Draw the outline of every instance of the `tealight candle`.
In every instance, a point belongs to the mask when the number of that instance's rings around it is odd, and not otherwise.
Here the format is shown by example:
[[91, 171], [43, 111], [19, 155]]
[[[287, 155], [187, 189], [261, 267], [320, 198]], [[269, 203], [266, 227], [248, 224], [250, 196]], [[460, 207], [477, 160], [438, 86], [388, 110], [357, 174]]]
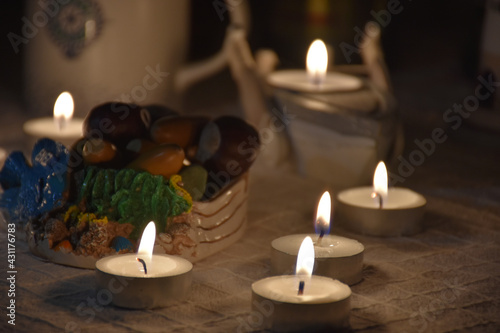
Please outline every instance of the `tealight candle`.
[[7, 151], [5, 149], [1, 148], [0, 149], [0, 168], [2, 168], [7, 157]]
[[312, 275], [312, 271], [314, 264], [314, 246], [311, 238], [306, 236], [301, 246], [297, 258], [296, 275], [286, 275], [269, 277], [258, 281], [252, 284], [252, 305], [253, 311], [260, 312], [264, 308], [269, 310], [262, 317], [261, 325], [258, 329], [269, 329], [273, 331], [305, 331], [330, 330], [348, 326], [348, 322], [350, 310], [350, 300], [351, 290], [346, 284], [328, 277]]
[[113, 255], [99, 260], [96, 264], [96, 274], [98, 290], [109, 290], [112, 295], [111, 303], [120, 307], [138, 309], [164, 307], [182, 299], [188, 294], [191, 284], [192, 264], [184, 258], [163, 254], [152, 254], [156, 232], [154, 222], [150, 222], [144, 231], [140, 243], [138, 253]]
[[30, 136], [31, 140], [30, 144], [32, 144], [39, 139], [46, 137], [62, 143], [66, 146], [69, 147], [77, 140], [82, 137], [82, 133], [83, 119], [73, 118], [74, 106], [73, 100], [71, 94], [67, 92], [62, 92], [54, 104], [53, 117], [47, 117], [32, 119], [23, 124], [23, 131]]
[[348, 91], [360, 89], [363, 85], [362, 81], [357, 77], [337, 72], [327, 72], [328, 62], [328, 54], [325, 44], [320, 40], [316, 40], [310, 45], [306, 59], [306, 71], [302, 70], [284, 70], [276, 71], [270, 74], [267, 79], [269, 84], [276, 87], [303, 92], [315, 93], [322, 92]]
[[358, 233], [375, 236], [392, 236], [411, 235], [417, 233], [421, 230], [420, 222], [424, 213], [426, 202], [425, 198], [421, 195], [409, 189], [394, 187], [388, 188], [387, 175], [387, 171], [384, 163], [380, 161], [374, 175], [373, 187], [361, 187], [348, 189], [339, 193], [337, 197], [337, 203], [336, 218], [343, 227]]
[[362, 279], [363, 258], [364, 246], [356, 240], [334, 235], [329, 235], [331, 210], [331, 198], [329, 192], [325, 192], [321, 198], [318, 206], [316, 218], [315, 228], [318, 235], [310, 234], [297, 234], [284, 236], [276, 239], [271, 243], [272, 248], [271, 259], [271, 271], [272, 275], [286, 274], [292, 271], [297, 257], [302, 240], [307, 236], [315, 240], [314, 245], [315, 261], [316, 265], [315, 270], [315, 274], [334, 278], [350, 285], [357, 283]]

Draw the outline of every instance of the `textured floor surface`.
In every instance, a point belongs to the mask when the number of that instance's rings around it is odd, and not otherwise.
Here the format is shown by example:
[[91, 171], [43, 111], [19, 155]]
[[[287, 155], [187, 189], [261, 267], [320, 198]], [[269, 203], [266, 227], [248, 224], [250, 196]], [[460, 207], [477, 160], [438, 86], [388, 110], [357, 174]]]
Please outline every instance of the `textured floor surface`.
[[[17, 241], [16, 264], [18, 269], [16, 289], [16, 329], [22, 332], [34, 327], [40, 332], [71, 330], [86, 332], [94, 331], [197, 332], [243, 332], [252, 330], [263, 314], [251, 311], [251, 283], [269, 275], [270, 242], [275, 238], [283, 235], [310, 231], [315, 199], [321, 191], [321, 186], [292, 176], [273, 177], [254, 175], [251, 185], [249, 223], [245, 237], [219, 254], [195, 264], [192, 291], [187, 300], [163, 309], [142, 311], [127, 310], [109, 306], [102, 307], [94, 286], [94, 272], [66, 267], [41, 261], [32, 256], [23, 242]], [[424, 221], [425, 231], [412, 237], [378, 238], [350, 234], [340, 231], [336, 233], [357, 239], [365, 245], [363, 280], [352, 287], [352, 306], [350, 324], [353, 331], [366, 332], [446, 332], [460, 331], [495, 332], [500, 328], [499, 306], [500, 294], [500, 222], [498, 213], [467, 206], [441, 196], [427, 195], [428, 207]], [[0, 295], [6, 295], [8, 286], [3, 277], [0, 286]], [[0, 248], [7, 248], [6, 235], [1, 233]], [[1, 326], [6, 328], [6, 321], [2, 320]], [[3, 251], [2, 262], [7, 262]]]

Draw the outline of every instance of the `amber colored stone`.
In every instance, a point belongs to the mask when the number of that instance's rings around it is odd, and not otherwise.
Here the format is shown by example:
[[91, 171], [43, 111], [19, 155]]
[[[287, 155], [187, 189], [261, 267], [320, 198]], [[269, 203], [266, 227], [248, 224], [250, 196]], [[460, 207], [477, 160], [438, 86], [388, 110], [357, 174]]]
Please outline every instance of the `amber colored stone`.
[[183, 165], [183, 161], [185, 157], [184, 150], [176, 144], [164, 144], [163, 145], [159, 145], [149, 150], [142, 154], [129, 164], [127, 167], [137, 170], [147, 171], [155, 175], [161, 175], [169, 179], [173, 175], [179, 172]]
[[117, 153], [116, 147], [112, 143], [108, 141], [98, 140], [89, 140], [83, 145], [82, 155], [86, 163], [91, 164], [97, 164], [111, 161], [116, 157]]

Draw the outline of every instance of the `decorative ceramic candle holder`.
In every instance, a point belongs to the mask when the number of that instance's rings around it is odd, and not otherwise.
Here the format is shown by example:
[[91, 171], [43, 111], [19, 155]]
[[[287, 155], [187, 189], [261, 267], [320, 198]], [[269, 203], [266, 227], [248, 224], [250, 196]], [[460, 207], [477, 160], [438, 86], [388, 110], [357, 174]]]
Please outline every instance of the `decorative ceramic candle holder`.
[[[190, 218], [190, 228], [186, 235], [189, 240], [190, 247], [175, 243], [169, 235], [161, 233], [157, 236], [154, 250], [154, 254], [176, 254], [190, 261], [195, 262], [212, 255], [220, 251], [240, 239], [246, 228], [248, 189], [248, 173], [245, 173], [231, 186], [214, 198], [206, 202], [194, 202]], [[47, 240], [39, 241], [35, 240], [33, 232], [28, 234], [28, 241], [31, 251], [36, 255], [59, 264], [90, 269], [94, 269], [98, 258], [91, 256], [76, 255], [62, 251], [55, 251], [50, 248]]]

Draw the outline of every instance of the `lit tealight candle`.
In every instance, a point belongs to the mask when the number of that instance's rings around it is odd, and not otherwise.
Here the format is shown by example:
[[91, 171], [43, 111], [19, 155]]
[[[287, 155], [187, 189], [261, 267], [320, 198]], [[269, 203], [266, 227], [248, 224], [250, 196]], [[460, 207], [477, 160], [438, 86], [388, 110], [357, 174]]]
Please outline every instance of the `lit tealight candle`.
[[320, 89], [324, 83], [326, 75], [328, 64], [328, 54], [326, 46], [322, 40], [316, 39], [310, 46], [307, 54], [306, 61], [306, 67], [309, 80], [312, 85], [316, 85]]
[[327, 72], [328, 62], [328, 54], [326, 46], [323, 41], [317, 39], [310, 44], [306, 59], [306, 70], [287, 70], [275, 71], [268, 76], [268, 83], [273, 86], [280, 88], [304, 92], [310, 92], [314, 93], [321, 92], [347, 91], [356, 90], [362, 87], [362, 81], [357, 77], [337, 72]]
[[306, 237], [302, 242], [297, 259], [296, 274], [269, 277], [258, 281], [252, 284], [252, 309], [258, 313], [265, 311], [262, 315], [261, 326], [255, 329], [269, 329], [273, 331], [305, 331], [330, 330], [348, 326], [351, 290], [346, 284], [328, 277], [312, 275], [312, 271], [315, 259], [313, 242], [310, 237]]
[[420, 231], [421, 227], [420, 222], [424, 213], [426, 202], [425, 198], [421, 195], [409, 189], [396, 187], [388, 188], [388, 177], [386, 168], [384, 163], [380, 162], [377, 167], [375, 173], [372, 187], [362, 187], [354, 188], [343, 191], [338, 194], [337, 213], [336, 219], [341, 225], [350, 230], [363, 234], [375, 236], [392, 236], [411, 235]]
[[164, 307], [183, 299], [188, 294], [192, 279], [192, 264], [184, 258], [163, 254], [153, 254], [153, 249], [156, 233], [154, 222], [150, 222], [145, 229], [141, 238], [138, 252], [133, 254], [122, 254], [110, 256], [99, 260], [96, 264], [96, 274], [98, 289], [107, 291], [112, 295], [111, 303], [117, 306], [136, 309]]
[[73, 98], [69, 92], [64, 92], [59, 95], [54, 105], [53, 117], [48, 117], [33, 119], [26, 122], [23, 126], [23, 131], [31, 137], [31, 145], [38, 139], [46, 137], [62, 143], [66, 146], [69, 147], [77, 140], [82, 137], [82, 133], [83, 119], [73, 118], [74, 107]]
[[7, 151], [5, 149], [1, 148], [0, 149], [0, 168], [2, 168], [4, 164], [5, 160], [7, 157]]
[[298, 234], [283, 236], [272, 241], [271, 266], [271, 271], [273, 275], [286, 274], [292, 271], [303, 239], [308, 236], [315, 239], [314, 245], [315, 261], [316, 263], [315, 274], [330, 277], [351, 285], [359, 282], [362, 278], [363, 259], [364, 247], [361, 243], [355, 240], [344, 237], [329, 234], [330, 227], [331, 205], [331, 198], [329, 192], [325, 192], [322, 196], [318, 205], [315, 223], [316, 234]]

